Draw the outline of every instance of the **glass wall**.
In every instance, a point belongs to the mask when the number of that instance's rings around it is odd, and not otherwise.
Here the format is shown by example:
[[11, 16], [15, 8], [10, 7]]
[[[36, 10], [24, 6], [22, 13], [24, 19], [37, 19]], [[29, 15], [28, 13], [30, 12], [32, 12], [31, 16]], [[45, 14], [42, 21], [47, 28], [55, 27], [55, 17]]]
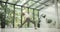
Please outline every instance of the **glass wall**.
[[0, 29], [1, 27], [2, 22], [3, 24], [5, 17], [4, 19], [4, 14], [5, 10], [3, 9], [5, 9], [4, 4], [5, 6], [5, 3], [1, 3], [0, 8]]
[[[31, 0], [27, 1], [27, 0], [26, 1], [22, 1], [22, 0], [21, 1], [13, 0], [9, 1], [11, 0], [8, 1], [4, 0], [6, 1], [2, 0], [2, 3], [0, 0], [0, 5], [1, 3], [0, 8], [0, 27], [1, 27], [2, 20], [1, 19], [4, 19], [5, 23], [4, 21], [5, 25], [4, 23], [6, 29], [7, 28], [34, 28], [36, 25], [36, 27], [45, 28], [54, 28], [59, 27], [60, 28], [59, 24], [60, 26], [59, 22], [60, 24], [59, 20], [60, 22], [60, 16], [59, 18], [60, 14], [59, 16], [60, 10], [59, 12], [60, 8], [59, 9], [60, 5], [60, 0], [56, 1], [58, 0], [40, 0], [42, 1], [37, 0], [33, 0], [29, 1]], [[5, 17], [1, 18], [3, 16]], [[23, 13], [24, 11], [24, 15]], [[23, 2], [24, 2], [24, 3], [23, 4]], [[32, 2], [32, 5], [31, 3]], [[57, 6], [57, 4], [58, 4], [58, 5]], [[29, 18], [26, 18], [27, 17]], [[28, 19], [28, 20], [27, 21], [27, 19]], [[2, 15], [2, 16], [1, 16], [1, 15]]]
[[6, 22], [5, 27], [8, 28], [13, 28], [13, 16], [14, 10], [13, 5], [7, 4], [6, 13], [6, 20], [5, 24]]
[[[4, 6], [2, 7], [0, 7], [0, 12], [6, 13], [4, 14], [5, 16], [5, 28], [22, 28], [20, 27], [24, 28], [28, 28], [26, 27], [33, 28], [36, 23], [34, 22], [38, 22], [38, 10], [34, 9], [36, 10], [32, 9], [23, 7], [14, 5], [9, 4], [5, 4], [5, 9]], [[30, 22], [28, 23], [26, 20], [25, 22], [26, 18], [24, 18], [28, 15], [24, 16], [22, 16], [23, 11], [24, 11], [31, 16], [28, 18], [30, 18]], [[4, 9], [2, 9], [3, 7]], [[4, 4], [4, 3], [3, 2], [3, 4]], [[0, 20], [0, 22], [1, 22], [1, 21]]]

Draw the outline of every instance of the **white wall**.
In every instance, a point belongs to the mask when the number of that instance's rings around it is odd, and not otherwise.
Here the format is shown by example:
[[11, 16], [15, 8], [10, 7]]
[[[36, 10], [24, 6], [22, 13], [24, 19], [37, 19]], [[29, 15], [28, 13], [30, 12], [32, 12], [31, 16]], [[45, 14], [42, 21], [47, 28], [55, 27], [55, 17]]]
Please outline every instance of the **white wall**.
[[[56, 16], [55, 5], [50, 5], [52, 6], [46, 7], [46, 8], [41, 10], [40, 13], [41, 15], [42, 13], [46, 14], [47, 18], [49, 18], [55, 20], [56, 20], [57, 14]], [[60, 8], [60, 4], [58, 5], [59, 7], [58, 6], [59, 10], [58, 8], [59, 15], [60, 17], [60, 10], [59, 12]]]
[[[48, 19], [52, 19], [53, 20], [53, 22], [55, 21], [57, 21], [57, 14], [56, 14], [55, 5], [54, 4], [50, 6], [43, 9], [40, 11], [40, 16], [43, 13], [43, 14], [46, 14], [46, 16]], [[60, 19], [60, 4], [58, 3], [58, 14], [59, 14], [59, 19]], [[54, 26], [52, 25], [53, 23], [51, 24], [52, 27]], [[60, 21], [60, 20], [59, 21]], [[60, 25], [60, 24], [59, 24]], [[60, 27], [60, 26], [59, 26]]]

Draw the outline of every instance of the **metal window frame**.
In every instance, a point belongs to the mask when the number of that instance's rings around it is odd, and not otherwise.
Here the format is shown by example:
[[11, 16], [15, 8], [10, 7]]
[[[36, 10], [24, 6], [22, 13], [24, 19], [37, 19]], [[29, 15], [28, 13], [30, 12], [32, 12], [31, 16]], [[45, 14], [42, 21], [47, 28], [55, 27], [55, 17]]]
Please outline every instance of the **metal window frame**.
[[28, 0], [21, 6], [23, 6], [29, 2], [29, 0]]
[[37, 1], [32, 1], [36, 3], [34, 3], [28, 7], [31, 7], [40, 1], [41, 0]]
[[[20, 5], [15, 4], [7, 2], [1, 1], [0, 0], [1, 3], [5, 3], [17, 6], [21, 6], [27, 8], [34, 9], [36, 8], [32, 8]], [[35, 9], [38, 10], [40, 9]]]
[[45, 3], [49, 2], [47, 1], [43, 3], [41, 3], [39, 4], [43, 4], [36, 7], [35, 8], [35, 9], [42, 6], [42, 5], [49, 6], [46, 4]]
[[14, 10], [13, 13], [13, 29], [15, 25], [14, 26], [15, 16], [15, 5], [13, 5]]
[[[41, 0], [37, 1], [32, 1], [34, 2], [36, 2], [28, 7], [30, 7], [34, 6], [37, 2], [38, 3], [42, 5], [46, 5], [47, 7], [47, 4], [44, 4], [44, 3], [50, 1], [48, 0], [43, 3], [42, 3], [38, 2]], [[39, 6], [40, 6], [40, 5], [39, 4]], [[35, 9], [36, 9], [36, 8], [35, 7]]]
[[[27, 27], [31, 26], [30, 25], [29, 21], [28, 23], [27, 21]], [[27, 9], [29, 15], [29, 8], [27, 8], [28, 10]]]

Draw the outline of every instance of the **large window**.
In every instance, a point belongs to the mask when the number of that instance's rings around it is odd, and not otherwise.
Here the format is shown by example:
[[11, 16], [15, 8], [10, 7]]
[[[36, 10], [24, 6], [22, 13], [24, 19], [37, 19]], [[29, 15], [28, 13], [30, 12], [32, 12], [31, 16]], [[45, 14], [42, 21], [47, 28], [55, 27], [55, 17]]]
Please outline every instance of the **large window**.
[[[1, 13], [0, 17], [0, 26], [1, 28], [1, 23], [4, 22], [4, 24], [2, 26], [5, 25], [5, 28], [32, 28], [36, 26], [36, 27], [40, 26], [40, 28], [43, 27], [41, 28], [45, 28], [46, 25], [46, 28], [54, 28], [59, 27], [60, 24], [59, 23], [60, 19], [59, 21], [60, 17], [59, 12], [60, 14], [59, 9], [60, 11], [59, 5], [60, 7], [60, 1], [58, 0], [58, 2], [57, 2], [54, 0], [3, 0], [1, 1], [0, 2], [1, 6], [0, 4], [0, 15]], [[31, 22], [27, 22], [25, 17], [26, 17], [28, 16], [23, 16], [22, 13], [24, 10], [26, 14], [27, 13], [28, 14], [30, 19], [28, 20]], [[3, 16], [5, 17], [3, 18], [1, 18]], [[2, 20], [1, 19], [4, 19], [4, 21]], [[55, 6], [55, 4], [56, 4], [56, 5]], [[57, 6], [57, 4], [58, 4], [58, 5]], [[2, 16], [1, 16], [1, 15], [2, 15]]]
[[5, 21], [6, 25], [5, 24], [6, 28], [13, 28], [13, 18], [14, 8], [13, 7], [15, 6], [8, 4], [7, 3], [6, 14], [6, 23]]

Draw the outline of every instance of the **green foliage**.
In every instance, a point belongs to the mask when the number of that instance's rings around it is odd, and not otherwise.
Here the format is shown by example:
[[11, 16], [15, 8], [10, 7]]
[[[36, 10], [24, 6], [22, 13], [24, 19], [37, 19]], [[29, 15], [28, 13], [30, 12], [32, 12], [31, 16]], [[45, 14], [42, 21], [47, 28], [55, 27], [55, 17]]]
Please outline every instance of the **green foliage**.
[[[0, 5], [1, 7], [0, 8], [2, 8], [0, 10], [2, 9], [2, 11], [1, 12], [3, 11], [5, 13], [5, 9], [6, 9], [6, 18], [5, 19], [6, 19], [6, 22], [5, 23], [6, 23], [6, 25], [9, 25], [9, 23], [13, 24], [13, 19], [14, 19], [14, 24], [17, 29], [21, 25], [21, 7], [19, 6], [17, 7], [17, 6], [15, 6], [15, 18], [13, 17], [14, 15], [13, 13], [14, 13], [14, 5], [7, 4], [7, 7], [5, 6], [5, 4], [1, 3], [2, 5]], [[34, 10], [34, 16], [33, 16], [33, 9], [31, 9], [29, 8], [29, 14], [30, 14], [30, 18], [32, 21], [38, 22], [38, 11], [37, 10]], [[23, 7], [23, 10], [22, 11], [24, 10], [26, 10], [26, 12], [28, 12], [28, 8], [25, 8]], [[22, 16], [22, 22], [24, 22], [25, 21], [25, 18]], [[14, 3], [20, 2], [16, 0], [16, 1], [14, 0], [12, 2], [14, 1]], [[26, 24], [25, 23], [23, 27], [27, 27], [27, 23]], [[31, 5], [31, 2], [28, 3], [29, 5]], [[33, 17], [34, 17], [34, 20], [33, 20]], [[33, 25], [30, 23], [30, 25]], [[21, 0], [22, 1], [22, 0]], [[17, 1], [17, 2], [16, 1]], [[30, 3], [30, 4], [29, 3]], [[0, 13], [1, 14], [1, 13]], [[1, 16], [1, 15], [0, 15]]]

